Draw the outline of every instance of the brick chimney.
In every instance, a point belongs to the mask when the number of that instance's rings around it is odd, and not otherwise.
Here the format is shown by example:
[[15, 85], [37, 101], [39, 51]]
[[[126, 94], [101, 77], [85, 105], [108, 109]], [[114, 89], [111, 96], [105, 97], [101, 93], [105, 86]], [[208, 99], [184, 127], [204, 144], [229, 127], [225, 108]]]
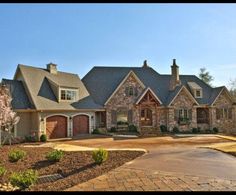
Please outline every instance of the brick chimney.
[[173, 63], [171, 67], [171, 75], [170, 86], [170, 90], [174, 90], [176, 86], [180, 85], [181, 83], [180, 79], [179, 78], [179, 67], [176, 63], [176, 59], [173, 59]]
[[52, 74], [57, 74], [57, 65], [52, 63], [48, 63], [50, 64], [47, 64], [47, 70]]

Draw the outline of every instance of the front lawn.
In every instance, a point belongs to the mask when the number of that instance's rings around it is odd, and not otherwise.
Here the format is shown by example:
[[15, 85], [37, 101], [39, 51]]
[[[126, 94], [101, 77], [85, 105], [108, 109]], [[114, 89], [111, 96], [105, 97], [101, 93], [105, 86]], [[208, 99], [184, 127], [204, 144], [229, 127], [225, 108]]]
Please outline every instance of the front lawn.
[[[19, 145], [15, 145], [11, 146], [3, 146], [0, 150], [0, 162], [7, 170], [6, 174], [0, 177], [0, 183], [4, 183], [9, 181], [9, 178], [12, 172], [16, 172], [23, 171], [29, 169], [37, 170], [39, 176], [54, 174], [59, 173], [63, 178], [55, 181], [38, 184], [37, 183], [26, 190], [35, 191], [61, 191], [80, 183], [84, 182], [103, 174], [119, 166], [140, 156], [145, 153], [142, 151], [109, 151], [108, 155], [108, 159], [100, 165], [95, 164], [92, 155], [92, 151], [82, 151], [64, 152], [63, 158], [58, 162], [54, 162], [47, 160], [45, 156], [48, 152], [53, 150], [52, 148], [40, 147], [23, 147]], [[22, 150], [26, 152], [26, 156], [22, 159], [16, 162], [9, 162], [8, 155], [9, 151], [16, 148]]]
[[208, 146], [204, 146], [207, 148], [214, 149], [228, 154], [232, 155], [236, 157], [236, 142], [227, 142], [225, 143], [221, 143], [213, 144]]

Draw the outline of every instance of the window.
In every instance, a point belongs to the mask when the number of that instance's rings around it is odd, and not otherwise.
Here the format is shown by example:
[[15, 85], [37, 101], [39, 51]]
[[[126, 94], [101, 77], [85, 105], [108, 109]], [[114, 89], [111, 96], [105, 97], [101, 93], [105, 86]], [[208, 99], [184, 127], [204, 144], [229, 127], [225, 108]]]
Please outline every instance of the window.
[[183, 124], [187, 124], [191, 118], [191, 108], [190, 110], [183, 108], [184, 109], [179, 109], [175, 110], [175, 120], [179, 122], [177, 123]]
[[74, 90], [61, 90], [61, 100], [68, 100], [75, 101], [76, 99], [76, 91]]
[[188, 110], [186, 109], [179, 109], [179, 114], [178, 118], [188, 118]]
[[130, 86], [129, 89], [129, 96], [133, 96], [134, 94], [134, 90], [132, 86]]
[[222, 119], [232, 119], [232, 108], [217, 108], [216, 111], [216, 118], [217, 120]]
[[196, 98], [199, 97], [201, 97], [201, 90], [196, 90]]
[[127, 123], [128, 119], [128, 114], [126, 110], [118, 110], [117, 113], [117, 123], [123, 124], [121, 123]]
[[138, 94], [137, 88], [132, 87], [134, 86], [128, 86], [130, 87], [126, 87], [125, 92], [126, 96], [137, 96]]

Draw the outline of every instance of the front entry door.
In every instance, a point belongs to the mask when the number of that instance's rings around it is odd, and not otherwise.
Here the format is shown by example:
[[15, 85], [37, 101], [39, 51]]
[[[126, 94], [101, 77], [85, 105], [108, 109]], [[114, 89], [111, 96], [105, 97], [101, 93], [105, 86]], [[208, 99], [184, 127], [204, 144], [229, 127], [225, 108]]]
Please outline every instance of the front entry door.
[[141, 126], [152, 126], [152, 110], [148, 108], [145, 108], [141, 110]]

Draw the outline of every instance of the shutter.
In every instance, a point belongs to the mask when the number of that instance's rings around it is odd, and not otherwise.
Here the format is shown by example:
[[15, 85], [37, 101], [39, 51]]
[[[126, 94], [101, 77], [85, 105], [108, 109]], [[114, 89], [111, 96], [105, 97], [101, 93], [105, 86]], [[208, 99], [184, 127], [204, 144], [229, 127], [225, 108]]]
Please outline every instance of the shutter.
[[224, 114], [223, 116], [224, 109], [223, 108], [219, 109], [220, 111], [220, 119], [223, 119], [224, 118]]
[[132, 117], [133, 115], [133, 111], [132, 110], [128, 110], [128, 123], [131, 124], [133, 123]]
[[176, 109], [174, 111], [174, 120], [177, 121], [178, 121], [179, 117], [179, 111], [180, 110]]
[[135, 92], [135, 96], [137, 97], [138, 95], [138, 91], [137, 87], [134, 88]]
[[112, 110], [111, 113], [111, 122], [112, 124], [116, 124], [117, 122], [117, 114], [115, 110]]
[[129, 96], [129, 87], [127, 87], [126, 86], [125, 91], [126, 96]]
[[188, 112], [188, 117], [191, 122], [192, 119], [192, 109], [189, 109]]
[[220, 109], [216, 108], [216, 119], [219, 120], [220, 118]]
[[229, 108], [228, 111], [228, 118], [231, 119], [232, 119], [232, 108]]

